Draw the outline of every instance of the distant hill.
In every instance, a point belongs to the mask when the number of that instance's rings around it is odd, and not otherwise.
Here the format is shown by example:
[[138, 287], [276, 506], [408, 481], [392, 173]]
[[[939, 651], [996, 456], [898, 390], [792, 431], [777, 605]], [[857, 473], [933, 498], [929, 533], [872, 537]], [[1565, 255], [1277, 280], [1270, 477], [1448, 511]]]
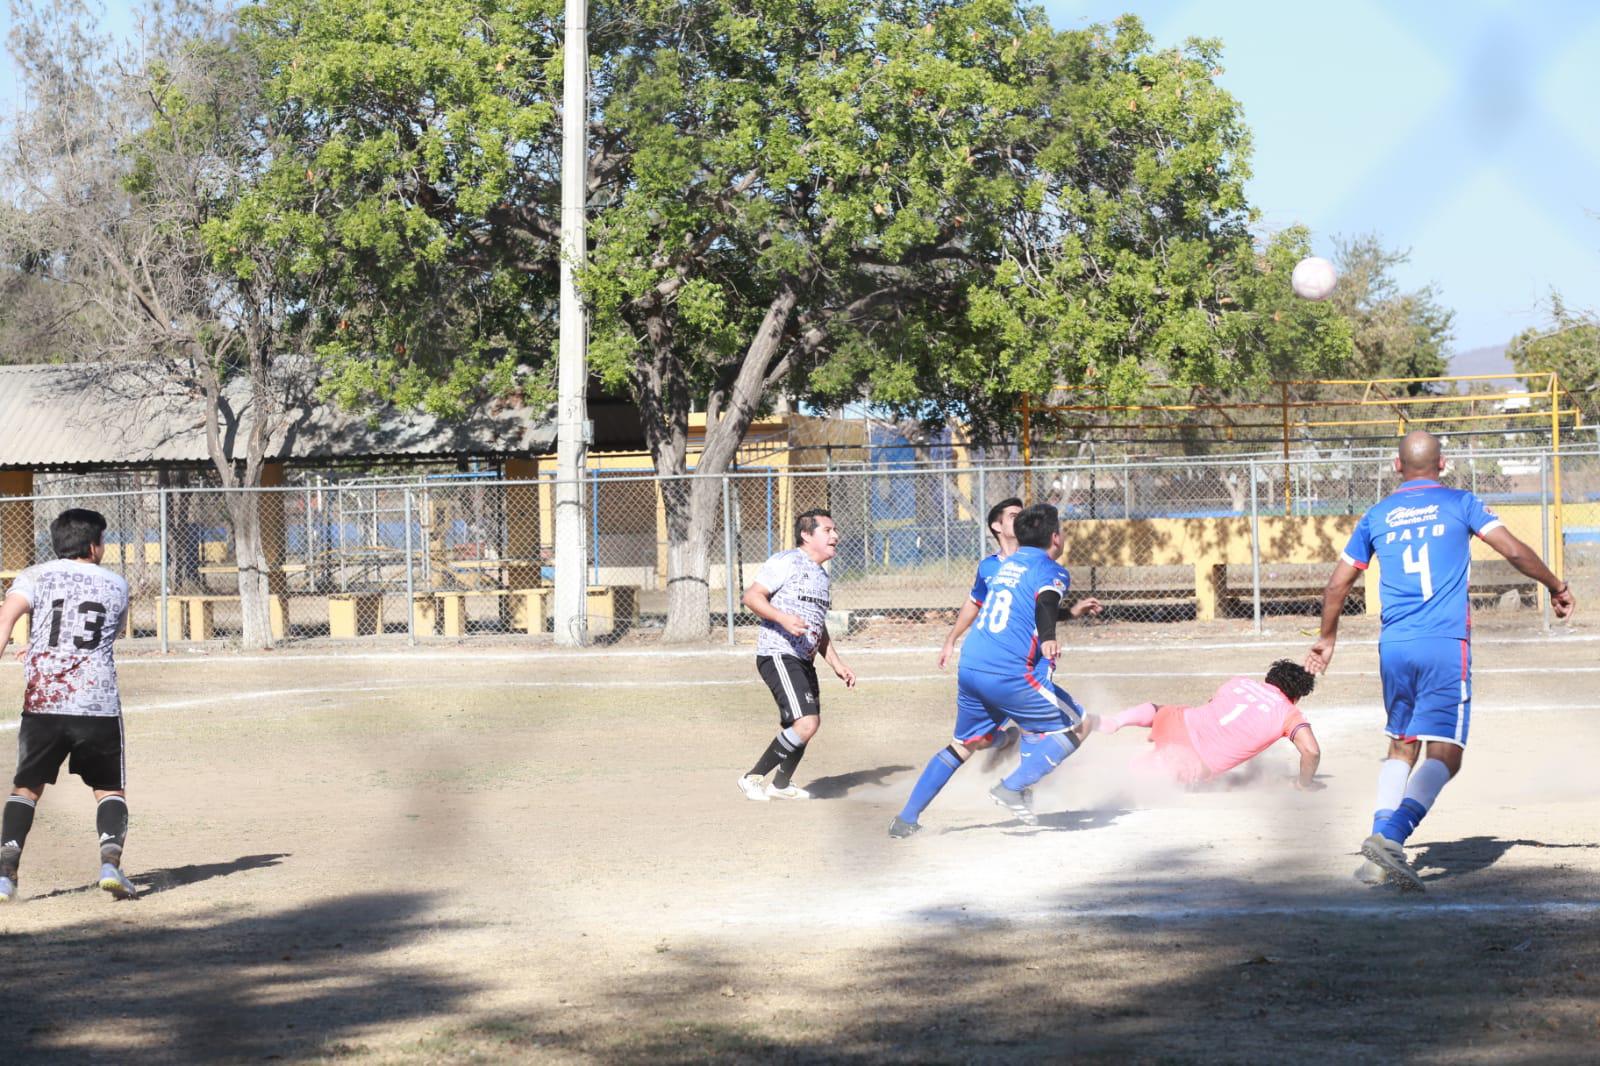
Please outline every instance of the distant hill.
[[1506, 354], [1507, 345], [1503, 344], [1475, 348], [1453, 354], [1449, 360], [1449, 374], [1459, 376], [1486, 374], [1504, 374], [1512, 377], [1515, 372]]

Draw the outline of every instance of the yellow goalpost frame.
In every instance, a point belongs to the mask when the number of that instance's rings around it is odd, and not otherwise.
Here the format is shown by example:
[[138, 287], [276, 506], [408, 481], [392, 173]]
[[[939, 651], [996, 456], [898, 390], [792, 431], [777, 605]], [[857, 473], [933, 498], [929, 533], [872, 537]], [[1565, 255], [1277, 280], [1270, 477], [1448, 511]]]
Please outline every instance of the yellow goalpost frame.
[[[1021, 448], [1024, 465], [1032, 465], [1032, 434], [1036, 415], [1077, 412], [1086, 415], [1124, 413], [1135, 419], [1144, 414], [1215, 414], [1221, 421], [1131, 421], [1082, 426], [1086, 429], [1145, 431], [1193, 428], [1223, 431], [1230, 440], [1236, 430], [1278, 430], [1286, 471], [1284, 499], [1286, 514], [1292, 506], [1288, 461], [1295, 432], [1393, 426], [1398, 437], [1413, 429], [1437, 425], [1495, 421], [1510, 423], [1548, 420], [1552, 461], [1552, 536], [1550, 565], [1559, 574], [1564, 560], [1561, 464], [1561, 430], [1563, 418], [1575, 427], [1582, 424], [1581, 412], [1560, 387], [1558, 373], [1547, 371], [1512, 375], [1528, 383], [1528, 389], [1474, 394], [1454, 391], [1454, 386], [1476, 382], [1509, 380], [1507, 375], [1473, 375], [1363, 379], [1284, 380], [1270, 383], [1279, 392], [1276, 400], [1233, 402], [1198, 402], [1146, 404], [1038, 403], [1026, 392], [1020, 402]], [[1296, 387], [1360, 389], [1359, 396], [1300, 400], [1290, 395]], [[1316, 418], [1315, 412], [1331, 408], [1384, 409], [1383, 416], [1344, 418]], [[1475, 405], [1512, 400], [1528, 401], [1529, 409], [1478, 413]], [[1392, 386], [1442, 386], [1450, 389], [1414, 395], [1386, 395]], [[1096, 385], [1060, 386], [1052, 392], [1093, 392]], [[1195, 386], [1156, 384], [1149, 389], [1204, 391]], [[1234, 421], [1230, 412], [1253, 413], [1262, 421]], [[1468, 405], [1467, 413], [1438, 413], [1449, 405]], [[1278, 416], [1265, 421], [1269, 411]]]

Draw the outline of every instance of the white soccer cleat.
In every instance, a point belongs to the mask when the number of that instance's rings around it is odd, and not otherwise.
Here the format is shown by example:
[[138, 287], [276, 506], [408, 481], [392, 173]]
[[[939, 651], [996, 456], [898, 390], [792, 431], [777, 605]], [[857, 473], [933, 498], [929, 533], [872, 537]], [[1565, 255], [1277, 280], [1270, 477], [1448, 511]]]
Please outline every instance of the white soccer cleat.
[[1029, 826], [1037, 826], [1040, 821], [1031, 808], [1032, 792], [1031, 787], [1018, 792], [1008, 789], [1002, 782], [994, 786], [989, 793], [990, 798], [998, 805], [1012, 812], [1020, 822]]
[[1361, 851], [1365, 858], [1385, 871], [1389, 880], [1397, 885], [1403, 891], [1425, 891], [1425, 886], [1420, 877], [1407, 863], [1403, 846], [1375, 832], [1362, 843]]
[[746, 799], [753, 801], [767, 802], [769, 798], [763, 779], [749, 775], [745, 775], [738, 779], [737, 786]]
[[109, 863], [102, 863], [98, 886], [117, 899], [132, 899], [137, 897], [137, 891], [134, 885], [118, 867]]
[[810, 793], [804, 789], [797, 786], [792, 785], [780, 788], [770, 784], [766, 786], [765, 793], [767, 797], [775, 799], [796, 800], [808, 800], [812, 798]]
[[1365, 860], [1356, 870], [1353, 875], [1356, 880], [1369, 885], [1379, 885], [1387, 882], [1389, 876], [1385, 868], [1369, 860]]
[[17, 882], [14, 878], [0, 876], [0, 903], [8, 903], [13, 901], [16, 897], [18, 890]]

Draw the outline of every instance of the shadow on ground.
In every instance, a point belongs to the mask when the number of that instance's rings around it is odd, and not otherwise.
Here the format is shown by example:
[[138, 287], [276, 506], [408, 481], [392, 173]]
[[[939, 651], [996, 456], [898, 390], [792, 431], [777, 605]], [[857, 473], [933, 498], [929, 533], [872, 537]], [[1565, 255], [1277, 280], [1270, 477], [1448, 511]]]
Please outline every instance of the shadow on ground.
[[891, 775], [915, 769], [908, 765], [884, 765], [876, 768], [817, 778], [807, 782], [805, 787], [814, 799], [832, 799], [843, 798], [853, 789], [865, 785], [882, 786]]
[[1426, 843], [1415, 849], [1411, 864], [1422, 874], [1424, 881], [1437, 881], [1461, 877], [1485, 870], [1499, 860], [1514, 846], [1541, 849], [1598, 849], [1600, 845], [1595, 843], [1571, 843], [1555, 844], [1526, 839], [1508, 840], [1487, 836], [1475, 836], [1453, 841], [1438, 841]]
[[[1174, 911], [1172, 917], [1097, 917], [1067, 898], [1041, 899], [1061, 917], [1027, 922], [926, 916], [889, 941], [831, 938], [826, 931], [774, 954], [713, 940], [640, 948], [625, 976], [591, 971], [575, 979], [569, 995], [587, 1011], [554, 1024], [544, 1014], [499, 1013], [440, 1031], [417, 1049], [425, 1056], [449, 1061], [578, 1055], [603, 1061], [789, 1063], [1084, 1061], [1127, 1062], [1213, 1062], [1592, 1061], [1600, 1004], [1600, 931], [1593, 898], [1577, 913], [1526, 907], [1480, 913], [1380, 891], [1346, 893], [1352, 912], [1326, 906], [1327, 890], [1212, 880], [1205, 884], [1207, 898], [1235, 909], [1228, 914]], [[1091, 903], [1112, 908], [1126, 901], [1171, 901], [1181, 909], [1195, 882], [1176, 852], [1101, 888]], [[1501, 897], [1532, 899], [1548, 881], [1547, 870], [1524, 868], [1496, 885]]]
[[[276, 866], [283, 859], [289, 857], [289, 853], [273, 853], [245, 856], [230, 862], [187, 865], [139, 872], [130, 875], [141, 898], [155, 893], [195, 884], [215, 878]], [[99, 891], [97, 884], [89, 883], [78, 887], [57, 889], [35, 897], [41, 900]]]
[[1073, 810], [1039, 813], [1037, 826], [1029, 826], [1015, 818], [994, 822], [980, 823], [942, 828], [941, 833], [961, 833], [979, 830], [1005, 830], [1016, 831], [1023, 835], [1044, 832], [1072, 832], [1102, 828], [1112, 825], [1118, 818], [1130, 813], [1128, 809], [1104, 809], [1100, 810]]
[[[142, 925], [136, 903], [109, 909], [111, 917], [53, 930], [11, 932], [6, 938], [7, 993], [0, 1002], [6, 1061], [154, 1063], [307, 1058], [350, 1051], [344, 1041], [372, 1027], [461, 1009], [475, 988], [448, 973], [410, 968], [389, 954], [441, 928], [425, 894], [364, 894], [277, 913], [206, 921]], [[219, 876], [190, 866], [190, 877]]]

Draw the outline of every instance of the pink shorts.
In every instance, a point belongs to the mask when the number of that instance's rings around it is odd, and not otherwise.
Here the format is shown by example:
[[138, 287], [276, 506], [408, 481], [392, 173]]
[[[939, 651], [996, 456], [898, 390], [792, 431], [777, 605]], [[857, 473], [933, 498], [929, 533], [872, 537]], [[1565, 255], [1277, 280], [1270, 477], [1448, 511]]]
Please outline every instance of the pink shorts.
[[1184, 720], [1184, 706], [1158, 706], [1148, 738], [1155, 748], [1149, 757], [1155, 761], [1167, 775], [1184, 785], [1193, 785], [1211, 776], [1210, 771], [1193, 747]]

